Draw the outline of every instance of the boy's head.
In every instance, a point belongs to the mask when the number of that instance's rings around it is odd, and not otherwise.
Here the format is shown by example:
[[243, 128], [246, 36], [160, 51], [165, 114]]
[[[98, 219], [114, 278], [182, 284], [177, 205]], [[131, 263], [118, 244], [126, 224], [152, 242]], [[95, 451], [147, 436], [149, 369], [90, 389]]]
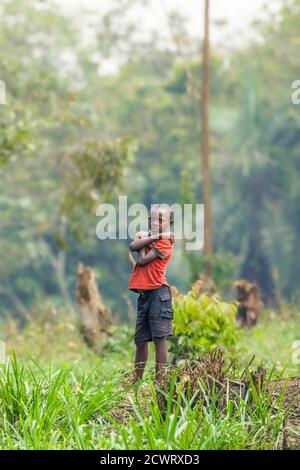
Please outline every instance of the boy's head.
[[149, 228], [153, 234], [156, 234], [170, 231], [170, 229], [173, 224], [173, 212], [167, 204], [156, 204], [151, 206], [148, 219], [149, 221]]

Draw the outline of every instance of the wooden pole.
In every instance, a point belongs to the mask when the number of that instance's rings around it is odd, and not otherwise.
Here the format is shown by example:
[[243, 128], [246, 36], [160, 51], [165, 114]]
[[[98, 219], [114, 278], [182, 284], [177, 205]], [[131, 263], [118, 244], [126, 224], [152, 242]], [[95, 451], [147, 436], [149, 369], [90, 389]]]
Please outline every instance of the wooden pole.
[[206, 275], [211, 275], [211, 268], [210, 257], [212, 254], [212, 220], [211, 197], [211, 177], [209, 156], [210, 150], [210, 136], [209, 113], [210, 81], [210, 55], [209, 18], [210, 0], [205, 0], [204, 30], [203, 53], [203, 76], [202, 83], [201, 104], [200, 102], [201, 110], [202, 144], [201, 146], [202, 160], [203, 193], [204, 211], [205, 222], [204, 229], [204, 255], [206, 259], [205, 268]]

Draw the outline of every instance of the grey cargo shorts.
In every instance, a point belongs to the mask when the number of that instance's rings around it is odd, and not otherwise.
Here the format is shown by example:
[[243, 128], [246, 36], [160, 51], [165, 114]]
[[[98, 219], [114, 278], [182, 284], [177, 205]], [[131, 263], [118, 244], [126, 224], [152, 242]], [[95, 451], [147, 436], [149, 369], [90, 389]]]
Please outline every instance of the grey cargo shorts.
[[147, 341], [151, 341], [158, 338], [173, 336], [173, 327], [172, 322], [173, 318], [172, 297], [170, 287], [166, 285], [162, 285], [161, 287], [151, 290], [147, 290], [139, 294], [137, 302], [137, 314], [134, 340], [136, 344]]

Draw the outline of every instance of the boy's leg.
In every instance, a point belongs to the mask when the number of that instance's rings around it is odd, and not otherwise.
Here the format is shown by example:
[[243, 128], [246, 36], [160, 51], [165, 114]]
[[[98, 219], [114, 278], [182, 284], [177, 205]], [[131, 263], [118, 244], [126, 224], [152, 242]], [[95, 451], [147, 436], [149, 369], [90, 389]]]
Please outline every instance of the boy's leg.
[[141, 342], [136, 345], [135, 362], [135, 380], [142, 379], [146, 363], [147, 363], [148, 357], [148, 342], [146, 341], [142, 341], [144, 342]]
[[165, 337], [161, 338], [154, 338], [153, 340], [155, 344], [156, 360], [156, 381], [160, 384], [162, 379], [163, 371], [164, 368], [167, 364], [167, 359], [168, 353], [167, 342]]
[[137, 306], [137, 316], [135, 330], [135, 335], [134, 340], [136, 345], [135, 362], [135, 381], [142, 379], [145, 367], [148, 357], [148, 343], [151, 339], [151, 332], [149, 324], [148, 314], [149, 308], [149, 303], [151, 300], [151, 293], [147, 292], [139, 295]]

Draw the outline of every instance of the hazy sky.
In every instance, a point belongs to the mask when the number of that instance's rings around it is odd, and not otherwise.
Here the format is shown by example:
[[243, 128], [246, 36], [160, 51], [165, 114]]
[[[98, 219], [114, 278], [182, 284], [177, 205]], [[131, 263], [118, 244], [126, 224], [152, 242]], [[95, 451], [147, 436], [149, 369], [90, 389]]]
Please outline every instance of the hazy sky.
[[[269, 8], [275, 9], [281, 0], [211, 0], [211, 17], [213, 21], [223, 19], [227, 21], [228, 25], [222, 28], [217, 28], [212, 24], [212, 42], [216, 44], [221, 42], [236, 44], [239, 42], [243, 42], [249, 38], [252, 33], [250, 25], [254, 19], [263, 15], [263, 7], [266, 3]], [[203, 19], [203, 10], [204, 0], [150, 0], [149, 6], [142, 9], [136, 9], [136, 16], [140, 26], [146, 29], [161, 28], [167, 30], [166, 13], [176, 9], [184, 14], [188, 19], [188, 28], [191, 33], [199, 35], [202, 31]], [[73, 12], [82, 6], [87, 7], [91, 7], [100, 11], [106, 8], [109, 4], [109, 0], [63, 0], [63, 2], [58, 2], [65, 8]]]

